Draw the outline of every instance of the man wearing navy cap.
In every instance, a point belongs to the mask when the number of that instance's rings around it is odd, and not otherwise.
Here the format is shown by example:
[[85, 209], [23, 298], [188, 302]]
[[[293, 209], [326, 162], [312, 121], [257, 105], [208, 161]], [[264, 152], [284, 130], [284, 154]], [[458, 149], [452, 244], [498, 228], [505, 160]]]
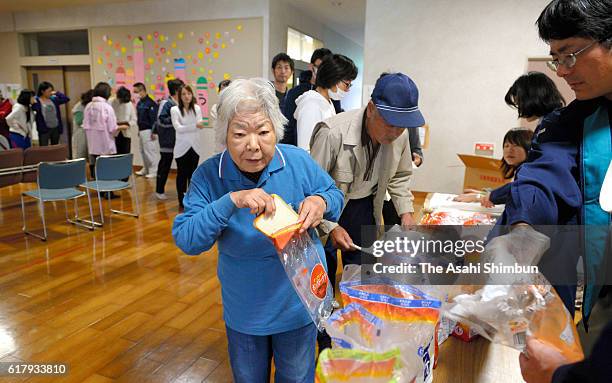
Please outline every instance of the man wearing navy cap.
[[[338, 223], [323, 221], [318, 228], [331, 238], [326, 247], [329, 270], [336, 270], [335, 248], [342, 250], [343, 264], [362, 264], [362, 253], [354, 249], [353, 245], [364, 246], [371, 245], [362, 235], [361, 230], [363, 225], [381, 225], [383, 204], [387, 190], [400, 217], [402, 226], [409, 227], [415, 224], [413, 216], [413, 197], [408, 185], [412, 170], [412, 158], [407, 128], [416, 128], [424, 125], [424, 120], [418, 108], [418, 90], [414, 82], [407, 76], [401, 73], [384, 74], [378, 79], [368, 105], [364, 108], [345, 112], [316, 124], [310, 143], [310, 154], [332, 177], [345, 195], [345, 203], [343, 213]], [[330, 282], [335, 283], [335, 274], [330, 272]]]

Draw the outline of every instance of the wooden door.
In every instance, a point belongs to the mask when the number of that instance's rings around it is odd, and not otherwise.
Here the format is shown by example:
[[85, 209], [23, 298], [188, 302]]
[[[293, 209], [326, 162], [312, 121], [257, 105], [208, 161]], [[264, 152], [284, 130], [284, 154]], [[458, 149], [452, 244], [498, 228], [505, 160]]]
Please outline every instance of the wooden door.
[[70, 98], [70, 101], [67, 105], [67, 109], [68, 113], [67, 120], [72, 128], [72, 115], [71, 111], [73, 106], [79, 101], [82, 94], [91, 88], [91, 80], [90, 71], [88, 66], [68, 66], [64, 68], [64, 78], [66, 93]]

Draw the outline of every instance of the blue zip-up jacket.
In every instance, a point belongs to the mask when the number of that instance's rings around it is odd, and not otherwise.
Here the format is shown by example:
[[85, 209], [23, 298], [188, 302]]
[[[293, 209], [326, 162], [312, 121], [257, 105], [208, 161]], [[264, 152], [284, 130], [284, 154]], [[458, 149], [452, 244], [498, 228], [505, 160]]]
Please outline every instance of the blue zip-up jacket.
[[[218, 276], [221, 283], [225, 324], [235, 331], [253, 335], [268, 335], [292, 330], [307, 325], [311, 320], [289, 280], [271, 241], [253, 226], [255, 216], [247, 209], [237, 209], [229, 196], [231, 192], [259, 188], [270, 194], [277, 194], [297, 211], [302, 201], [308, 196], [320, 195], [328, 204], [323, 218], [335, 221], [339, 219], [344, 200], [343, 193], [336, 187], [332, 178], [302, 149], [287, 145], [279, 144], [271, 161], [262, 173], [257, 184], [251, 181], [240, 172], [227, 151], [212, 157], [199, 166], [193, 175], [189, 189], [184, 200], [185, 212], [176, 217], [173, 227], [173, 236], [177, 245], [187, 254], [196, 255], [211, 249], [214, 244], [218, 243]], [[325, 261], [323, 247], [314, 230], [309, 230], [324, 265]]]
[[168, 97], [167, 102], [164, 103], [156, 123], [153, 128], [152, 133], [158, 135], [160, 148], [163, 152], [163, 149], [174, 149], [176, 137], [176, 132], [172, 124], [171, 115], [171, 108], [177, 104], [172, 97]]
[[[612, 101], [601, 97], [593, 100], [577, 101], [544, 117], [536, 133], [526, 161], [521, 167], [510, 187], [510, 194], [506, 202], [506, 207], [497, 225], [511, 225], [522, 222], [532, 225], [584, 225], [585, 209], [585, 202], [594, 203], [592, 195], [585, 199], [585, 182], [583, 150], [583, 132], [586, 120], [592, 117], [600, 107], [608, 110], [608, 122], [611, 118]], [[574, 246], [566, 246], [553, 240], [550, 251], [544, 256], [543, 261], [548, 263], [548, 267], [557, 279], [563, 279], [564, 275], [576, 274], [575, 262], [584, 249], [578, 249]], [[592, 271], [607, 268], [605, 259], [584, 256], [587, 289], [602, 282]], [[584, 317], [587, 321], [591, 309], [598, 297], [596, 293], [586, 293], [584, 305], [585, 309]], [[571, 313], [575, 289], [569, 295], [558, 289], [559, 294]], [[600, 228], [590, 227], [582, 231], [581, 238]], [[600, 190], [602, 185], [588, 185], [596, 190]], [[581, 239], [582, 245], [589, 246], [588, 240]], [[602, 153], [608, 157], [611, 153]], [[612, 260], [606, 260], [609, 265]], [[578, 254], [566, 254], [572, 252]]]
[[[60, 92], [56, 92], [50, 99], [55, 105], [56, 109], [56, 113], [58, 124], [57, 129], [61, 135], [63, 131], [63, 123], [61, 117], [60, 106], [69, 102], [71, 100], [67, 96]], [[40, 100], [38, 96], [36, 98], [36, 103], [32, 104], [32, 108], [36, 113], [36, 127], [39, 135], [42, 134], [48, 133], [50, 129], [46, 125], [42, 111], [42, 105]]]
[[144, 98], [140, 99], [137, 105], [137, 118], [139, 131], [147, 130], [152, 129], [157, 119], [158, 106], [156, 102], [147, 94]]

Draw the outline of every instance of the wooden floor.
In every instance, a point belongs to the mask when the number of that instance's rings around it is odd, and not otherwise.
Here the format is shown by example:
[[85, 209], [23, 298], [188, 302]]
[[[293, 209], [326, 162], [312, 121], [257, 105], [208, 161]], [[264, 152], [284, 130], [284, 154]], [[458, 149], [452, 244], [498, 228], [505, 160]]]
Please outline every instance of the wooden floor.
[[[48, 242], [23, 235], [19, 194], [34, 187], [32, 183], [0, 188], [0, 362], [61, 362], [70, 364], [70, 374], [61, 378], [0, 379], [0, 381], [135, 382], [231, 382], [231, 374], [229, 366], [219, 284], [216, 275], [216, 249], [196, 257], [186, 256], [175, 246], [171, 234], [171, 226], [178, 209], [173, 177], [168, 180], [168, 201], [158, 201], [154, 196], [154, 181], [138, 177], [137, 184], [142, 213], [139, 219], [126, 216], [113, 215], [103, 228], [89, 231], [65, 222], [65, 203], [47, 203], [45, 208], [49, 234]], [[26, 206], [29, 228], [41, 229], [36, 202], [31, 199]], [[130, 208], [130, 193], [124, 193], [122, 199], [112, 200], [113, 208]], [[80, 202], [80, 214], [87, 214], [87, 201], [84, 197]]]
[[[19, 380], [2, 377], [0, 381], [135, 382], [231, 382], [219, 284], [216, 275], [216, 254], [214, 250], [197, 257], [186, 256], [175, 246], [171, 234], [171, 226], [178, 209], [173, 177], [168, 180], [168, 201], [161, 202], [154, 198], [154, 181], [139, 177], [137, 183], [142, 212], [139, 219], [116, 215], [102, 228], [92, 232], [66, 223], [63, 203], [46, 203], [49, 238], [47, 242], [23, 235], [19, 193], [36, 185], [24, 184], [0, 189], [0, 361], [37, 362], [64, 362], [70, 364], [70, 374], [60, 379], [39, 377]], [[35, 202], [26, 205], [30, 225], [35, 228], [41, 227]], [[115, 209], [123, 202], [129, 208], [129, 193], [124, 199], [111, 201]], [[81, 199], [81, 214], [86, 213], [87, 199]]]

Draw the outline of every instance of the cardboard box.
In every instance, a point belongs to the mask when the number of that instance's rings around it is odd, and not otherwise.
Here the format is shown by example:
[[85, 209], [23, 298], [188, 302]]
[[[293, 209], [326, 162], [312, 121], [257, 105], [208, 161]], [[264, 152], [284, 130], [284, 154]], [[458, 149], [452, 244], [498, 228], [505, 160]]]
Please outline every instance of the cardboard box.
[[478, 189], [480, 190], [486, 188], [495, 189], [511, 181], [504, 179], [500, 168], [501, 164], [501, 160], [488, 157], [464, 154], [457, 154], [466, 167], [464, 179], [463, 189]]

